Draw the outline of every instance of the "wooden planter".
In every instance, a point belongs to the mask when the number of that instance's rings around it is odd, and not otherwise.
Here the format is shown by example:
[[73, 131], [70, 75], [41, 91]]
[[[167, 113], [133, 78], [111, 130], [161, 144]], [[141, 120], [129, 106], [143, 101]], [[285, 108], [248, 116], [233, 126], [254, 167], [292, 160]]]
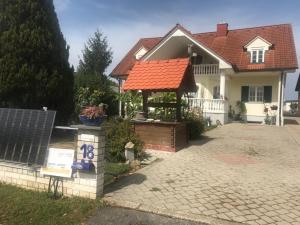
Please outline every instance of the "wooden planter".
[[144, 122], [137, 121], [133, 122], [134, 126], [134, 130], [137, 135], [141, 138], [145, 145], [145, 149], [161, 150], [164, 151], [175, 152], [187, 146], [188, 142], [188, 138], [186, 124], [183, 122]]

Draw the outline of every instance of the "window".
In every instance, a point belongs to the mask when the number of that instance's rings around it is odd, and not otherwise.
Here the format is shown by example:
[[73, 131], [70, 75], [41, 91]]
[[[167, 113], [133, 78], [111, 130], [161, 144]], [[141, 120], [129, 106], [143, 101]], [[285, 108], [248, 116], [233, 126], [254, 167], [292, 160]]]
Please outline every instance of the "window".
[[241, 89], [241, 101], [244, 102], [264, 102], [271, 103], [272, 101], [272, 86], [242, 86]]
[[256, 88], [252, 86], [253, 87], [249, 87], [249, 101], [253, 101], [254, 102], [256, 98], [255, 95], [256, 97]]
[[213, 89], [213, 99], [220, 99], [220, 86], [215, 86]]
[[264, 50], [262, 49], [253, 49], [251, 52], [251, 63], [263, 63], [264, 61]]
[[264, 87], [262, 86], [250, 86], [249, 89], [249, 101], [252, 102], [263, 102], [264, 100]]
[[256, 101], [259, 102], [263, 102], [264, 100], [264, 88], [262, 87], [256, 87]]

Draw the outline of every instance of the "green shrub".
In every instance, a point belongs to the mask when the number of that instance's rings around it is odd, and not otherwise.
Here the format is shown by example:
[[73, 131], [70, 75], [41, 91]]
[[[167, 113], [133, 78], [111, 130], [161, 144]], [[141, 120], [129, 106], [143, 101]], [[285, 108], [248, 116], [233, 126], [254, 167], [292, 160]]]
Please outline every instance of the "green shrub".
[[[154, 110], [149, 112], [148, 117], [154, 119], [158, 119], [164, 121], [172, 121], [176, 120], [176, 108], [166, 107], [155, 107]], [[176, 93], [172, 92], [160, 92], [162, 93], [157, 93], [152, 97], [149, 98], [149, 103], [176, 103]], [[187, 101], [183, 99], [181, 102], [182, 108], [181, 106], [182, 113], [184, 113], [184, 109], [188, 107]]]
[[106, 122], [105, 125], [107, 127], [106, 138], [106, 158], [108, 161], [115, 162], [123, 162], [126, 160], [125, 157], [125, 147], [126, 143], [130, 142], [134, 143], [134, 150], [136, 158], [141, 158], [142, 154], [143, 147], [143, 143], [139, 138], [134, 132], [133, 127], [129, 120], [125, 120], [120, 118], [116, 119], [112, 119]]
[[142, 110], [142, 101], [143, 101], [141, 93], [136, 91], [126, 91], [128, 92], [121, 93], [118, 97], [118, 98], [122, 103], [126, 105], [125, 110], [126, 111], [125, 113], [128, 118], [134, 118], [137, 113], [138, 112]]
[[187, 112], [185, 116], [184, 121], [186, 121], [189, 138], [189, 140], [195, 140], [200, 138], [202, 134], [205, 130], [205, 122], [202, 115], [198, 113], [192, 112]]

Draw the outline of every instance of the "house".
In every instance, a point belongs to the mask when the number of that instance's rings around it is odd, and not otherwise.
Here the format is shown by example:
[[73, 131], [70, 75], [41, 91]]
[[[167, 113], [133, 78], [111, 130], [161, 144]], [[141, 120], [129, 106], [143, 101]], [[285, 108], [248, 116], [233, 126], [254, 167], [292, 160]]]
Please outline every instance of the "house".
[[144, 38], [140, 39], [113, 70], [111, 76], [119, 80], [119, 84], [121, 87], [138, 61], [156, 61], [181, 58], [189, 58], [193, 70], [194, 78], [198, 87], [196, 93], [190, 93], [189, 104], [193, 107], [202, 108], [204, 116], [210, 117], [213, 122], [227, 123], [234, 114], [239, 114], [239, 105], [243, 105], [246, 110], [241, 113], [243, 118], [250, 122], [260, 122], [264, 121], [267, 113], [276, 119], [276, 125], [283, 125], [283, 104], [285, 83], [287, 74], [295, 72], [298, 66], [292, 28], [290, 24], [283, 24], [230, 30], [227, 23], [217, 24], [215, 31], [203, 33], [192, 33], [179, 24], [172, 29], [163, 37]]

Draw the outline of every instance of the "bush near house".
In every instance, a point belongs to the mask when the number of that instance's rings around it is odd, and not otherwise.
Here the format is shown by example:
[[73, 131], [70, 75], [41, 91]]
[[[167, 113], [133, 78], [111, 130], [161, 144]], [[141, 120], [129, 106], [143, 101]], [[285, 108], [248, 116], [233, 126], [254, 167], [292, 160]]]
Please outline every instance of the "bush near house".
[[134, 132], [132, 125], [130, 122], [130, 120], [126, 119], [116, 118], [118, 119], [111, 119], [105, 123], [106, 128], [107, 126], [106, 135], [106, 158], [108, 161], [115, 162], [124, 162], [125, 160], [125, 147], [126, 143], [130, 142], [130, 141], [135, 144], [134, 148], [135, 156], [139, 159], [142, 155], [143, 147], [143, 143], [140, 139]]
[[191, 112], [187, 112], [184, 116], [184, 121], [186, 121], [189, 138], [189, 140], [194, 140], [199, 139], [205, 130], [205, 121], [201, 113], [197, 113], [192, 111]]

